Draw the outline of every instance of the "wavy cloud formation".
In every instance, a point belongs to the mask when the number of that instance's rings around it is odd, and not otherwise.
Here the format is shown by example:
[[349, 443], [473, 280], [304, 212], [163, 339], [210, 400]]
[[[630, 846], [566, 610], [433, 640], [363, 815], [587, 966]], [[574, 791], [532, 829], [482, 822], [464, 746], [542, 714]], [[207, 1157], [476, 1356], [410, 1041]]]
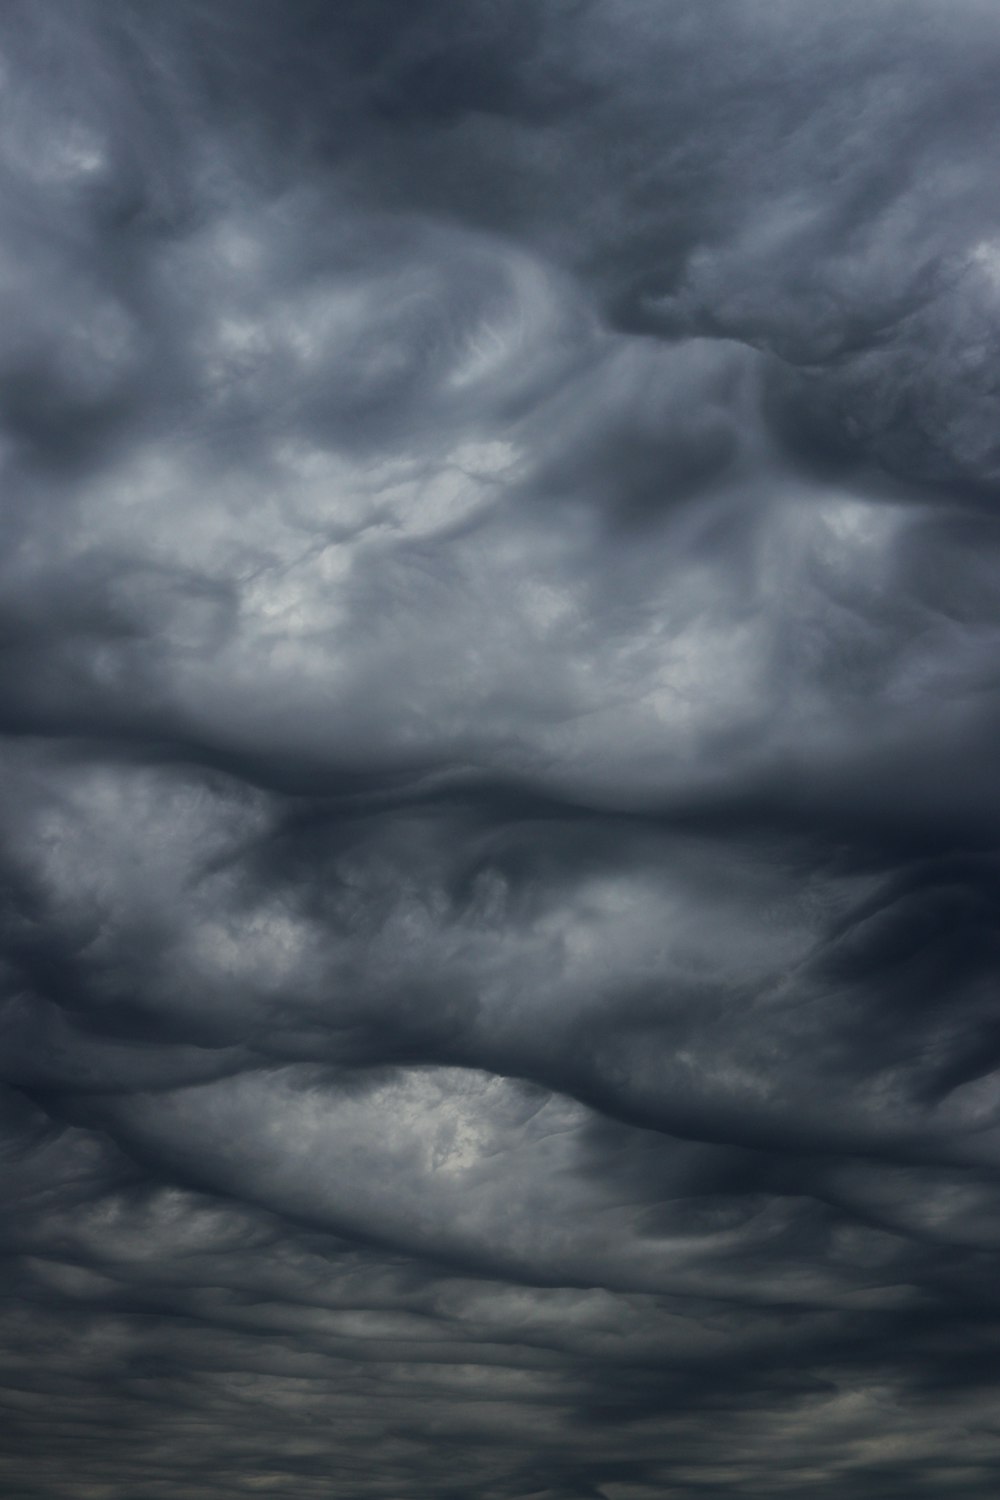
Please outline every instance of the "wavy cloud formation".
[[1000, 304], [998, 17], [986, 0], [851, 3], [599, 0], [342, 0], [14, 2], [2, 16], [0, 444], [6, 506], [0, 554], [3, 1180], [0, 1473], [11, 1496], [52, 1499], [634, 1500], [991, 1497], [996, 1494], [1000, 1112], [998, 687], [1000, 548], [995, 346]]

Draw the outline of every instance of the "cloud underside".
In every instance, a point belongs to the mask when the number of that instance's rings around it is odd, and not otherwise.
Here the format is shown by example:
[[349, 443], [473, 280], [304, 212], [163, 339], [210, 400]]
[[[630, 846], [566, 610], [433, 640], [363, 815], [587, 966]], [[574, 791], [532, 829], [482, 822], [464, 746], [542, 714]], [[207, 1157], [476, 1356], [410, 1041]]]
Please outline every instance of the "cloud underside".
[[1000, 452], [996, 422], [1000, 231], [995, 203], [1000, 25], [989, 3], [715, 3], [237, 0], [25, 4], [2, 17], [0, 427], [5, 506], [0, 555], [0, 859], [2, 863], [0, 1465], [6, 1492], [30, 1500], [209, 1500], [251, 1495], [354, 1500], [788, 1500], [995, 1496], [1000, 1015], [997, 1008]]

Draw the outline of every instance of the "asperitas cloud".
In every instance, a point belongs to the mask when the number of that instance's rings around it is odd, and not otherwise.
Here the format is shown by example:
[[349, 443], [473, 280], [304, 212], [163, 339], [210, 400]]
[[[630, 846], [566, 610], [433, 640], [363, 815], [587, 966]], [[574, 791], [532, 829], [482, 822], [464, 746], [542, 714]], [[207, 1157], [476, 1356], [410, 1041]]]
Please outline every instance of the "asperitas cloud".
[[0, 548], [0, 857], [2, 861], [0, 1487], [17, 1500], [776, 1500], [993, 1500], [1000, 1470], [996, 1256], [999, 1245], [1000, 557], [997, 339], [1000, 326], [1000, 14], [988, 0], [461, 0], [11, 0], [0, 19], [0, 432], [4, 517]]

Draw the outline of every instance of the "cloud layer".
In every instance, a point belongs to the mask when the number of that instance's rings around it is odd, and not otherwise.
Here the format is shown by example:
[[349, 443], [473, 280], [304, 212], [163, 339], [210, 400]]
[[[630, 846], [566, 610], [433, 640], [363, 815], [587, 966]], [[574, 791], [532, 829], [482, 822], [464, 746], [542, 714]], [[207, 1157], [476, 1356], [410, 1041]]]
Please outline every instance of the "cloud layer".
[[0, 1305], [0, 1467], [8, 1493], [30, 1500], [212, 1500], [252, 1495], [353, 1500], [840, 1500], [996, 1494], [1000, 1112], [998, 689], [1000, 550], [996, 372], [1000, 25], [993, 4], [731, 0], [463, 0], [177, 0], [171, 5], [23, 0], [3, 13], [0, 287], [2, 938], [3, 1301]]

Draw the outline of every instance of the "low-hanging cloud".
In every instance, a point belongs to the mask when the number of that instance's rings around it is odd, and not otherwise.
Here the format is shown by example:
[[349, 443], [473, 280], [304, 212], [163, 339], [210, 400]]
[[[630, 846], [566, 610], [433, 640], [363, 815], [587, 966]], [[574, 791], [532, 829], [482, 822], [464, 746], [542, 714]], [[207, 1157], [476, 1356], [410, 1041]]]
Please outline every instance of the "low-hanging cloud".
[[510, 1500], [987, 1496], [995, 1494], [1000, 1020], [996, 1003], [1000, 812], [995, 775], [999, 452], [994, 431], [1000, 228], [993, 195], [1000, 30], [991, 4], [538, 0], [523, 4], [185, 0], [169, 6], [11, 4], [2, 19], [0, 447], [6, 505], [0, 562], [3, 1304], [0, 1308], [0, 1469], [8, 1491], [29, 1500], [288, 1496]]

